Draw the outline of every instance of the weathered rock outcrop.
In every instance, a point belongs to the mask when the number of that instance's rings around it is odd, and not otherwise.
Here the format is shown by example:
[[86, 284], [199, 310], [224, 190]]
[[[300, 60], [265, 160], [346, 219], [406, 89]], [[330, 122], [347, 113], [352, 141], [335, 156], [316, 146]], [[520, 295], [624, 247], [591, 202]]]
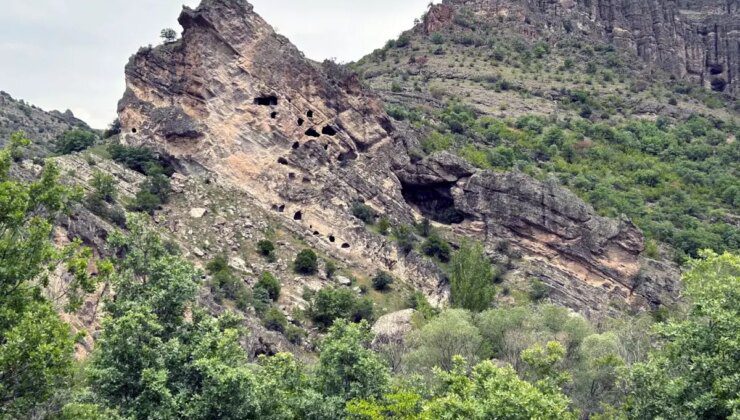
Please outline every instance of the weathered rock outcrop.
[[636, 55], [649, 64], [663, 69], [678, 78], [689, 80], [705, 87], [737, 97], [740, 90], [740, 2], [729, 0], [626, 0], [622, 1], [604, 0], [449, 0], [431, 8], [420, 28], [430, 33], [453, 25], [455, 14], [463, 8], [468, 8], [479, 18], [492, 22], [496, 25], [517, 25], [520, 33], [535, 38], [545, 38], [560, 34], [570, 36], [574, 34], [589, 36], [612, 43], [615, 47]]
[[422, 215], [453, 225], [456, 232], [483, 239], [492, 249], [500, 239], [508, 239], [527, 255], [527, 270], [543, 278], [550, 276], [553, 290], [560, 286], [568, 296], [561, 303], [594, 315], [606, 313], [613, 299], [643, 308], [652, 300], [631, 293], [638, 271], [643, 236], [628, 222], [603, 219], [566, 190], [517, 174], [496, 174], [478, 171], [451, 155], [444, 154], [413, 164], [407, 151], [409, 141], [396, 132], [376, 97], [359, 86], [358, 80], [330, 63], [319, 65], [308, 60], [286, 39], [278, 35], [242, 0], [205, 0], [196, 10], [185, 8], [179, 20], [184, 29], [181, 41], [137, 52], [126, 67], [127, 91], [118, 108], [125, 142], [152, 146], [170, 157], [182, 172], [209, 172], [243, 190], [256, 204], [282, 218], [288, 228], [310, 239], [310, 244], [368, 270], [385, 268], [437, 300], [445, 296], [444, 275], [432, 262], [413, 253], [401, 254], [390, 240], [372, 233], [350, 213], [352, 204], [361, 200], [398, 224], [409, 224]]

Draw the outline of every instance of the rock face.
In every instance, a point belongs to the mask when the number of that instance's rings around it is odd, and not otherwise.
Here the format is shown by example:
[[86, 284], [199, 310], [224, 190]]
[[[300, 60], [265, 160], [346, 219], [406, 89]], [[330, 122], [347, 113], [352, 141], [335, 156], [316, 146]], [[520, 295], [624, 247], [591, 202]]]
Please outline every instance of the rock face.
[[740, 90], [740, 3], [732, 0], [550, 0], [450, 0], [430, 8], [421, 28], [429, 34], [452, 24], [456, 13], [468, 9], [479, 18], [488, 20], [497, 25], [515, 25], [521, 34], [540, 39], [556, 35], [585, 35], [609, 42], [619, 49], [635, 54], [649, 64], [663, 69], [675, 76], [736, 97]]
[[[253, 201], [283, 220], [290, 229], [300, 233], [325, 252], [368, 269], [386, 269], [438, 301], [447, 296], [443, 274], [433, 263], [413, 252], [403, 255], [389, 239], [372, 233], [350, 213], [353, 202], [364, 202], [397, 224], [408, 224], [424, 215], [453, 226], [453, 231], [485, 240], [489, 248], [506, 238], [526, 253], [532, 273], [558, 278], [547, 283], [573, 294], [560, 302], [596, 316], [607, 312], [612, 299], [644, 307], [652, 300], [633, 294], [630, 288], [639, 271], [643, 237], [630, 223], [600, 218], [576, 197], [561, 188], [520, 175], [479, 172], [452, 156], [444, 154], [413, 164], [407, 150], [413, 142], [395, 130], [377, 97], [361, 88], [356, 78], [331, 63], [317, 64], [306, 59], [287, 39], [274, 33], [245, 0], [204, 0], [196, 10], [185, 8], [179, 20], [184, 29], [182, 40], [152, 49], [141, 49], [126, 67], [127, 90], [119, 105], [123, 142], [152, 146], [170, 158], [180, 171], [210, 173], [246, 192]], [[434, 23], [442, 26], [448, 14], [442, 14]]]
[[37, 107], [28, 104], [23, 101], [16, 100], [7, 93], [0, 91], [0, 147], [3, 147], [10, 135], [17, 131], [24, 131], [34, 143], [31, 148], [35, 155], [46, 156], [53, 147], [53, 143], [60, 135], [69, 130], [76, 128], [90, 129], [85, 123], [74, 116], [70, 110], [63, 113], [56, 111], [46, 112]]

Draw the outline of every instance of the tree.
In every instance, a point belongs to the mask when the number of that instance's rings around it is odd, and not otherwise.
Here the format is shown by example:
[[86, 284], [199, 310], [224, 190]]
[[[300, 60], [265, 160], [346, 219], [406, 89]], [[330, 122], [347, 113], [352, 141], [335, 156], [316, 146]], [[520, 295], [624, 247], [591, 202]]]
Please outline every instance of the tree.
[[324, 288], [308, 297], [309, 305], [307, 312], [309, 316], [320, 328], [325, 329], [331, 326], [335, 320], [342, 319], [358, 322], [362, 320], [372, 320], [373, 316], [373, 302], [368, 298], [359, 298], [350, 290], [346, 288]]
[[73, 364], [74, 342], [70, 327], [61, 320], [45, 295], [50, 272], [62, 264], [72, 274], [71, 281], [61, 296], [51, 296], [56, 300], [66, 296], [66, 309], [71, 311], [80, 307], [83, 294], [93, 291], [96, 284], [87, 272], [91, 250], [80, 247], [78, 240], [66, 247], [56, 248], [52, 240], [53, 225], [59, 216], [69, 211], [82, 197], [81, 191], [59, 185], [59, 169], [51, 162], [47, 162], [39, 179], [29, 183], [12, 180], [9, 173], [14, 154], [19, 148], [30, 143], [22, 133], [15, 133], [7, 147], [0, 151], [0, 417], [24, 418], [40, 404], [45, 402], [59, 389], [66, 386], [71, 377]]
[[56, 147], [56, 151], [61, 154], [68, 154], [84, 150], [92, 146], [95, 142], [97, 138], [95, 134], [89, 131], [78, 129], [74, 129], [66, 132], [57, 140]]
[[372, 283], [374, 288], [379, 291], [383, 291], [387, 289], [394, 281], [393, 277], [390, 273], [383, 271], [378, 271], [374, 277], [373, 276]]
[[294, 264], [294, 271], [297, 273], [307, 275], [311, 275], [315, 274], [318, 270], [318, 258], [314, 251], [310, 249], [304, 249], [297, 255]]
[[478, 330], [472, 323], [472, 317], [469, 312], [459, 309], [451, 309], [443, 312], [409, 337], [410, 344], [413, 349], [406, 360], [412, 367], [430, 370], [436, 366], [444, 370], [450, 370], [453, 366], [453, 356], [464, 356], [468, 360], [476, 360], [481, 348], [482, 338]]
[[425, 255], [438, 258], [441, 262], [446, 263], [450, 261], [451, 247], [437, 232], [432, 232], [422, 244], [422, 250]]
[[492, 282], [493, 278], [493, 270], [481, 244], [464, 241], [459, 250], [453, 255], [450, 264], [451, 302], [454, 307], [467, 309], [475, 312], [479, 312], [489, 308], [495, 293]]
[[94, 199], [101, 200], [110, 203], [115, 202], [117, 195], [115, 179], [110, 174], [105, 174], [99, 171], [95, 171], [91, 183], [94, 191], [93, 196]]
[[353, 324], [343, 320], [338, 320], [329, 330], [321, 345], [321, 352], [317, 374], [317, 378], [324, 395], [336, 395], [347, 401], [356, 398], [364, 399], [378, 397], [382, 395], [389, 381], [389, 372], [387, 367], [378, 355], [369, 348], [373, 336], [367, 323]]
[[160, 34], [160, 38], [162, 38], [165, 44], [169, 44], [175, 42], [177, 38], [177, 33], [174, 29], [170, 28], [166, 28], [161, 30]]
[[740, 329], [740, 257], [727, 253], [719, 255], [710, 251], [703, 251], [700, 258], [689, 262], [689, 271], [684, 275], [685, 293], [691, 303], [685, 320], [680, 318], [657, 325], [657, 330], [662, 346], [650, 353], [648, 360], [634, 365], [629, 375], [627, 413], [631, 418], [727, 418], [740, 416], [738, 373], [740, 369], [740, 341], [737, 334]]
[[261, 276], [257, 283], [256, 282], [255, 288], [262, 288], [267, 291], [269, 296], [272, 301], [277, 301], [280, 295], [281, 287], [279, 280], [275, 277], [272, 273], [265, 271]]
[[262, 256], [270, 258], [274, 255], [275, 247], [273, 242], [264, 238], [263, 240], [258, 241], [257, 246], [257, 250]]

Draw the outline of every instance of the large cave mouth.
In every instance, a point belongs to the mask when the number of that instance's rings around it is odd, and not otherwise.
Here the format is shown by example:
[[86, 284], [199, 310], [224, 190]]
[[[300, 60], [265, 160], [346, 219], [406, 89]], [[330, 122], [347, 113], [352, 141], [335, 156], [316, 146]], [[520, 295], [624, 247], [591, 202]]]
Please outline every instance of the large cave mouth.
[[451, 191], [454, 183], [443, 183], [428, 185], [419, 185], [402, 183], [402, 194], [407, 203], [416, 206], [423, 215], [431, 220], [448, 225], [462, 223], [465, 218], [465, 214], [454, 207], [454, 202]]
[[277, 106], [278, 104], [278, 100], [277, 96], [271, 95], [268, 95], [264, 96], [256, 97], [254, 100], [255, 105], [266, 106]]

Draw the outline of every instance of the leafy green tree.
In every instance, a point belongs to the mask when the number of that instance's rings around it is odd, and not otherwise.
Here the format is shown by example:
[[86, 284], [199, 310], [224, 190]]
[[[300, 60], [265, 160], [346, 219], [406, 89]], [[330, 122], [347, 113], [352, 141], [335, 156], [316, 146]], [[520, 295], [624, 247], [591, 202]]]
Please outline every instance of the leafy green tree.
[[116, 185], [116, 181], [111, 175], [96, 171], [93, 175], [91, 183], [93, 190], [93, 198], [99, 200], [111, 203], [115, 202], [117, 196]]
[[450, 245], [436, 232], [432, 232], [422, 244], [422, 250], [425, 255], [438, 258], [441, 262], [446, 263], [450, 261], [451, 249]]
[[0, 417], [17, 418], [27, 417], [36, 407], [45, 402], [59, 389], [69, 382], [73, 365], [74, 340], [70, 327], [61, 320], [45, 295], [51, 271], [63, 264], [73, 276], [62, 296], [51, 296], [57, 301], [66, 296], [66, 310], [79, 309], [84, 294], [95, 290], [95, 281], [86, 274], [91, 250], [80, 247], [77, 241], [66, 247], [57, 248], [52, 241], [52, 230], [57, 217], [69, 211], [82, 197], [81, 192], [63, 186], [58, 182], [59, 170], [55, 164], [48, 161], [39, 179], [29, 183], [12, 180], [9, 174], [15, 148], [30, 144], [24, 135], [17, 133], [6, 148], [0, 151]]
[[394, 282], [394, 278], [390, 273], [383, 271], [378, 271], [374, 277], [373, 276], [372, 282], [373, 286], [376, 290], [381, 291], [387, 290], [390, 285]]
[[329, 330], [321, 345], [321, 352], [317, 374], [317, 379], [321, 389], [325, 395], [335, 395], [341, 397], [345, 401], [357, 398], [362, 399], [380, 397], [384, 392], [389, 382], [389, 370], [380, 357], [369, 348], [373, 336], [367, 323], [353, 324], [343, 320], [338, 320]]
[[461, 244], [460, 248], [453, 256], [450, 262], [451, 303], [454, 307], [467, 309], [472, 311], [479, 312], [489, 308], [493, 299], [495, 292], [493, 284], [493, 272], [491, 264], [485, 253], [482, 245], [478, 243], [471, 243], [466, 241]]
[[482, 342], [482, 338], [477, 328], [473, 325], [471, 314], [465, 310], [451, 309], [443, 312], [409, 337], [410, 344], [412, 349], [407, 358], [407, 363], [414, 368], [425, 370], [430, 370], [436, 366], [444, 370], [450, 370], [453, 366], [453, 356], [462, 356], [470, 360], [477, 360]]
[[690, 301], [690, 307], [685, 319], [678, 318], [656, 326], [662, 346], [651, 352], [647, 361], [633, 366], [629, 375], [627, 413], [631, 418], [734, 418], [740, 416], [740, 382], [737, 377], [740, 370], [740, 341], [737, 336], [740, 329], [740, 257], [727, 253], [719, 255], [710, 251], [702, 251], [700, 259], [692, 260], [689, 264], [690, 270], [684, 275], [685, 293]]
[[255, 288], [262, 288], [267, 291], [269, 296], [272, 301], [277, 301], [280, 295], [281, 287], [280, 282], [272, 273], [265, 271], [261, 276], [257, 283], [256, 282]]
[[297, 273], [307, 275], [311, 275], [315, 274], [318, 270], [318, 258], [314, 251], [310, 249], [304, 249], [297, 255], [294, 264], [294, 271]]
[[282, 312], [281, 310], [273, 306], [266, 312], [263, 318], [263, 322], [266, 328], [270, 330], [275, 331], [282, 333], [286, 330], [288, 323], [286, 316]]
[[377, 213], [369, 206], [363, 203], [358, 202], [353, 204], [352, 209], [352, 213], [355, 217], [359, 219], [365, 223], [370, 225], [374, 223], [377, 216]]
[[257, 243], [257, 249], [259, 253], [263, 256], [269, 258], [274, 256], [275, 246], [273, 242], [264, 238]]
[[57, 140], [56, 147], [56, 151], [61, 154], [68, 154], [85, 150], [93, 145], [97, 139], [97, 136], [93, 133], [89, 131], [78, 129], [74, 129], [66, 132]]
[[601, 334], [594, 334], [585, 338], [579, 349], [579, 361], [572, 373], [574, 386], [573, 397], [578, 406], [583, 408], [585, 414], [598, 412], [603, 404], [614, 406], [618, 405], [621, 401], [623, 393], [619, 387], [620, 371], [626, 365], [620, 354], [620, 348], [621, 344], [617, 335], [611, 331]]
[[346, 288], [324, 288], [308, 297], [309, 305], [307, 313], [312, 320], [321, 328], [325, 329], [331, 326], [335, 320], [342, 319], [358, 322], [362, 320], [372, 320], [373, 316], [373, 302], [368, 298], [358, 298], [353, 291]]

